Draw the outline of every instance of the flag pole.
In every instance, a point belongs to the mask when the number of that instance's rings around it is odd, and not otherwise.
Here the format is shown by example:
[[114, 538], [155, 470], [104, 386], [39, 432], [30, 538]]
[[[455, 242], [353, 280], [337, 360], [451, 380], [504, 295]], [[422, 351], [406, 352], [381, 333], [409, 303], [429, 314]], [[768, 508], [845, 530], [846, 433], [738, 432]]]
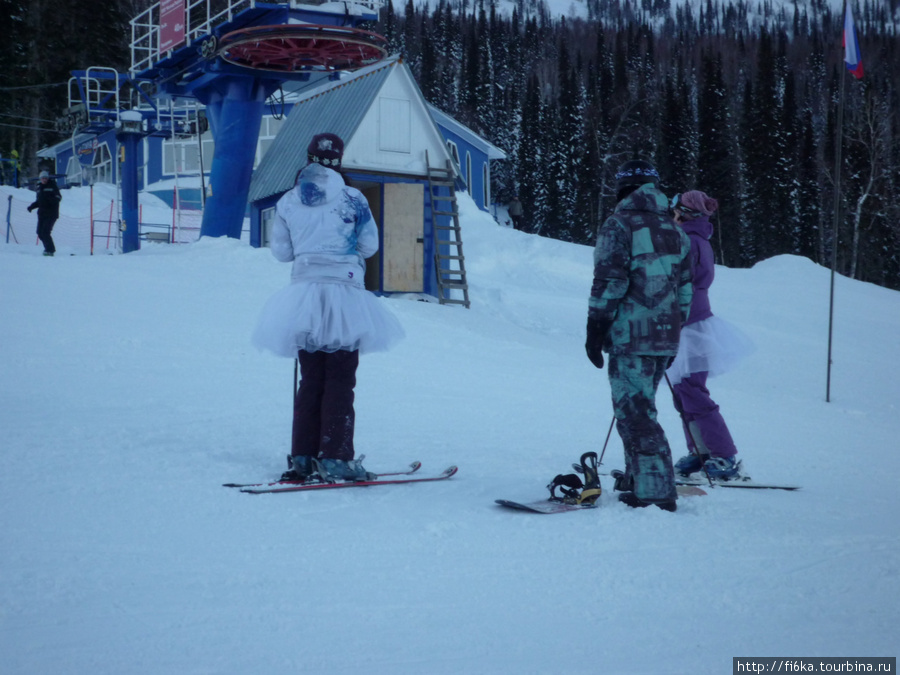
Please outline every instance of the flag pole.
[[832, 253], [830, 283], [830, 294], [828, 332], [827, 374], [826, 379], [826, 402], [830, 402], [833, 335], [834, 296], [837, 259], [841, 198], [841, 175], [842, 153], [843, 120], [845, 91], [845, 79], [844, 68], [839, 68], [840, 89], [836, 136], [834, 180], [834, 218], [832, 236]]

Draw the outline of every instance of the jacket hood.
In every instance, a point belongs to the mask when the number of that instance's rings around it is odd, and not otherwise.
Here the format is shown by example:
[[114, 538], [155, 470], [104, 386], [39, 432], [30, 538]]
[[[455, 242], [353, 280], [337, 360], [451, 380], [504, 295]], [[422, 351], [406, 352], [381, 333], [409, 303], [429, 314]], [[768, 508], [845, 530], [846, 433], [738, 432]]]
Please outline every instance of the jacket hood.
[[330, 203], [339, 197], [345, 185], [344, 181], [340, 174], [317, 163], [311, 163], [300, 172], [294, 189], [298, 198], [305, 206], [319, 206]]
[[656, 187], [651, 183], [646, 183], [635, 190], [618, 203], [615, 208], [615, 212], [626, 211], [636, 211], [649, 212], [667, 216], [668, 214], [668, 201], [665, 195]]
[[710, 239], [713, 233], [713, 227], [708, 216], [702, 216], [696, 219], [679, 223], [680, 226], [685, 233], [689, 235], [696, 235], [708, 240]]

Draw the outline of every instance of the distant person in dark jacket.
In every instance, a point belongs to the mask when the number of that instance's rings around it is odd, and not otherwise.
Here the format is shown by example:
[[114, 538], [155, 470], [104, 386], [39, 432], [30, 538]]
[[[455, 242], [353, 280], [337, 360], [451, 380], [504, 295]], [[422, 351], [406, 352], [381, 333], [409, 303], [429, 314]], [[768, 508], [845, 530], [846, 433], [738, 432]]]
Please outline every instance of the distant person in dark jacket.
[[39, 175], [40, 183], [37, 189], [36, 199], [28, 208], [29, 213], [38, 208], [38, 216], [37, 235], [44, 246], [44, 256], [53, 256], [56, 250], [51, 234], [54, 225], [59, 216], [59, 206], [61, 199], [61, 194], [56, 182], [49, 175], [48, 171], [42, 170]]
[[623, 441], [626, 471], [616, 478], [615, 489], [622, 492], [618, 499], [631, 507], [644, 507], [653, 504], [666, 511], [675, 511], [677, 495], [670, 447], [663, 430], [657, 421], [656, 393], [668, 365], [677, 353], [682, 325], [688, 318], [692, 295], [689, 239], [668, 215], [668, 200], [658, 187], [660, 179], [655, 168], [644, 160], [631, 160], [620, 167], [616, 175], [617, 207], [599, 229], [594, 254], [594, 275], [588, 311], [586, 350], [589, 360], [599, 369], [604, 365], [603, 351], [609, 354], [608, 372], [617, 429]]
[[508, 213], [512, 221], [514, 229], [521, 230], [522, 228], [523, 206], [517, 195], [514, 195], [508, 205]]

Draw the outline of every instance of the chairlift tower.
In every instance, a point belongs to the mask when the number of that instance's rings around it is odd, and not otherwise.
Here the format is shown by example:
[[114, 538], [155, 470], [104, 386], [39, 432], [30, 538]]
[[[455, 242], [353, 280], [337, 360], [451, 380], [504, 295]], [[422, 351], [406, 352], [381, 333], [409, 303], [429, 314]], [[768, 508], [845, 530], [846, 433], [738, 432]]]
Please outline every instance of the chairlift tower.
[[62, 132], [100, 134], [115, 128], [120, 153], [121, 201], [120, 227], [124, 253], [140, 249], [138, 218], [138, 141], [149, 134], [167, 136], [202, 133], [202, 121], [191, 106], [202, 102], [216, 144], [201, 227], [201, 236], [240, 238], [265, 100], [287, 80], [308, 80], [313, 73], [336, 74], [375, 63], [386, 57], [386, 39], [359, 26], [376, 21], [381, 0], [349, 0], [341, 2], [261, 2], [257, 0], [161, 0], [131, 20], [131, 66], [127, 75], [105, 67], [73, 72], [69, 85], [69, 107], [57, 124]]
[[156, 101], [196, 99], [205, 105], [215, 144], [208, 191], [201, 228], [201, 236], [240, 238], [265, 100], [286, 81], [308, 79], [313, 72], [336, 72], [356, 69], [380, 61], [386, 56], [386, 41], [381, 35], [359, 28], [363, 23], [376, 21], [380, 0], [360, 2], [259, 2], [255, 0], [162, 0], [131, 21], [132, 32], [130, 77]]
[[119, 202], [119, 230], [121, 234], [123, 251], [127, 253], [140, 248], [138, 193], [138, 152], [141, 139], [148, 135], [188, 134], [194, 131], [199, 123], [195, 115], [192, 120], [188, 109], [161, 111], [147, 94], [146, 86], [142, 87], [125, 75], [111, 68], [93, 67], [73, 72], [68, 84], [68, 108], [55, 124], [61, 133], [71, 133], [73, 143], [78, 134], [90, 134], [98, 136], [114, 129], [118, 145], [117, 158], [119, 162], [118, 178], [121, 190]]

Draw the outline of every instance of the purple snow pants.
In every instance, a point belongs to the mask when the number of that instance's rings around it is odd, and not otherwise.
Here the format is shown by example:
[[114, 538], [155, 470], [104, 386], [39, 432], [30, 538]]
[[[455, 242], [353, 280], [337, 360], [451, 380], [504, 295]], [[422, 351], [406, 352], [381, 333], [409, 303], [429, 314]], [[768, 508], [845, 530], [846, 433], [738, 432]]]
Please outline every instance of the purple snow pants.
[[692, 374], [673, 386], [675, 393], [679, 400], [686, 440], [689, 448], [702, 454], [708, 454], [715, 457], [732, 457], [738, 453], [727, 426], [719, 410], [719, 406], [713, 401], [706, 386], [708, 373], [700, 372]]
[[354, 458], [353, 442], [355, 418], [353, 403], [359, 352], [342, 350], [331, 353], [298, 351], [301, 379], [294, 401], [291, 455], [296, 456], [309, 456], [321, 459], [334, 459], [348, 461]]

